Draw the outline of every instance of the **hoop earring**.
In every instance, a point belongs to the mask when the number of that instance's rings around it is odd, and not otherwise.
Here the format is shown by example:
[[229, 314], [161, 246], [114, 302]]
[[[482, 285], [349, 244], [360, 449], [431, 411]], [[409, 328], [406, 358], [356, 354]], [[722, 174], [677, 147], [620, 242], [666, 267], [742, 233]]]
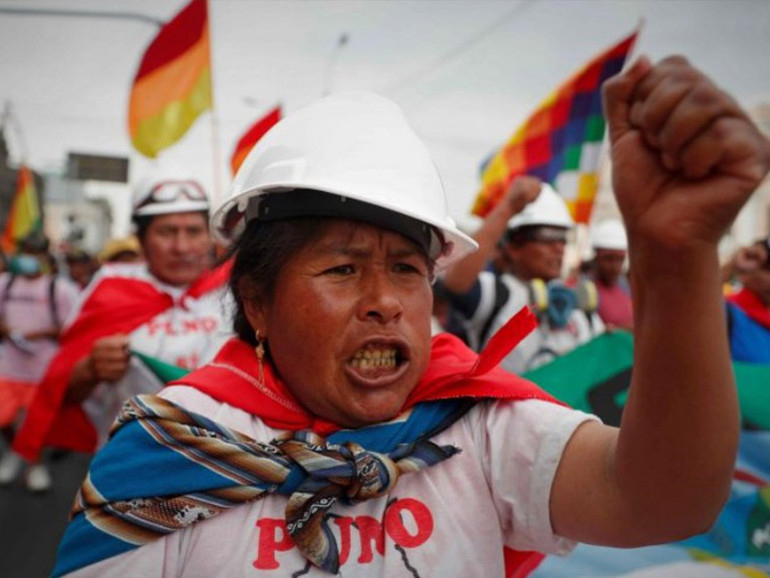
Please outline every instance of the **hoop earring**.
[[258, 364], [259, 378], [260, 383], [264, 383], [263, 366], [263, 361], [265, 353], [265, 350], [263, 342], [260, 338], [259, 330], [256, 330], [255, 335], [257, 343], [254, 349], [258, 360]]

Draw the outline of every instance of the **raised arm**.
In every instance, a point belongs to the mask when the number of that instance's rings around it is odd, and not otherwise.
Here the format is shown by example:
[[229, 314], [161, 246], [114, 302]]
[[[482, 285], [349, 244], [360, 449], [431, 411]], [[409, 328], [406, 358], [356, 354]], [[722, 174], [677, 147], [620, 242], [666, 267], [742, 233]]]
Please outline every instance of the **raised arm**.
[[479, 229], [473, 236], [479, 245], [479, 249], [451, 266], [447, 270], [444, 277], [444, 285], [446, 289], [454, 293], [461, 294], [470, 290], [479, 274], [483, 269], [492, 255], [494, 249], [505, 233], [508, 221], [515, 215], [521, 212], [526, 205], [534, 201], [540, 193], [541, 181], [535, 177], [527, 176], [520, 176], [512, 181], [503, 198], [492, 210], [487, 216]]
[[641, 58], [629, 70], [605, 83], [604, 98], [612, 150], [614, 191], [628, 231], [635, 324], [635, 353], [633, 379], [620, 430], [590, 423], [578, 429], [565, 450], [551, 493], [551, 521], [557, 533], [582, 541], [619, 546], [632, 546], [676, 540], [709, 529], [728, 494], [738, 440], [739, 416], [721, 300], [721, 282], [716, 243], [770, 168], [770, 145], [733, 100], [682, 58], [672, 57], [653, 67], [647, 59]]

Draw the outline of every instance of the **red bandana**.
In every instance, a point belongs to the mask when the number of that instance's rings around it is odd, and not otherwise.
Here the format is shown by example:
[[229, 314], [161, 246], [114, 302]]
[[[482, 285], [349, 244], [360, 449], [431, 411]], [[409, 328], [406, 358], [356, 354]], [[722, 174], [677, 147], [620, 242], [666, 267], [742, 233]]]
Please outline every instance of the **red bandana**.
[[744, 288], [738, 292], [727, 297], [727, 301], [736, 305], [750, 318], [764, 327], [770, 329], [770, 308], [762, 301], [757, 294], [745, 288]]

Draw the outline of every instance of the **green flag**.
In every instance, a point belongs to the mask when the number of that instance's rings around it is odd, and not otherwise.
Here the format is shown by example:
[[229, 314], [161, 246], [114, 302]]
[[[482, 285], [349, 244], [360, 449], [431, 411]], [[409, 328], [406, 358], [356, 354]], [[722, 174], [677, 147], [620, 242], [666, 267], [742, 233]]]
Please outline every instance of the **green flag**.
[[[577, 409], [595, 413], [607, 424], [619, 425], [631, 378], [633, 358], [633, 338], [629, 332], [615, 331], [600, 336], [547, 364], [529, 372], [524, 375], [560, 400]], [[751, 364], [734, 362], [733, 366], [742, 416], [745, 424], [754, 428], [770, 430], [770, 365]]]
[[133, 356], [144, 364], [145, 368], [149, 370], [157, 380], [164, 384], [181, 378], [188, 374], [189, 370], [170, 364], [164, 362], [156, 358], [131, 350]]

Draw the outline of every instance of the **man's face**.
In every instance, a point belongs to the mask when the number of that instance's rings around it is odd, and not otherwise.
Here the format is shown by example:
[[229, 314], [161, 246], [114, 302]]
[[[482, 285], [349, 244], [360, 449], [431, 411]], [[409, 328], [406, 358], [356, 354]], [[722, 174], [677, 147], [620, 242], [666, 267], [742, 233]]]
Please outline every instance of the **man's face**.
[[506, 244], [506, 251], [513, 265], [515, 275], [523, 281], [529, 281], [536, 278], [542, 279], [546, 282], [561, 276], [565, 248], [567, 237], [567, 229], [559, 227], [548, 227], [544, 226], [534, 228], [529, 231], [523, 243], [518, 244], [510, 243]]
[[624, 264], [626, 257], [626, 251], [609, 249], [595, 249], [596, 275], [599, 280], [608, 285], [612, 285], [616, 283], [622, 273]]
[[212, 243], [209, 233], [207, 219], [205, 213], [172, 213], [153, 217], [141, 242], [146, 262], [151, 273], [161, 281], [173, 286], [184, 286], [191, 283], [211, 265], [211, 253]]
[[74, 281], [80, 285], [85, 285], [90, 278], [93, 272], [93, 267], [91, 261], [80, 259], [72, 260], [67, 262], [70, 276]]

